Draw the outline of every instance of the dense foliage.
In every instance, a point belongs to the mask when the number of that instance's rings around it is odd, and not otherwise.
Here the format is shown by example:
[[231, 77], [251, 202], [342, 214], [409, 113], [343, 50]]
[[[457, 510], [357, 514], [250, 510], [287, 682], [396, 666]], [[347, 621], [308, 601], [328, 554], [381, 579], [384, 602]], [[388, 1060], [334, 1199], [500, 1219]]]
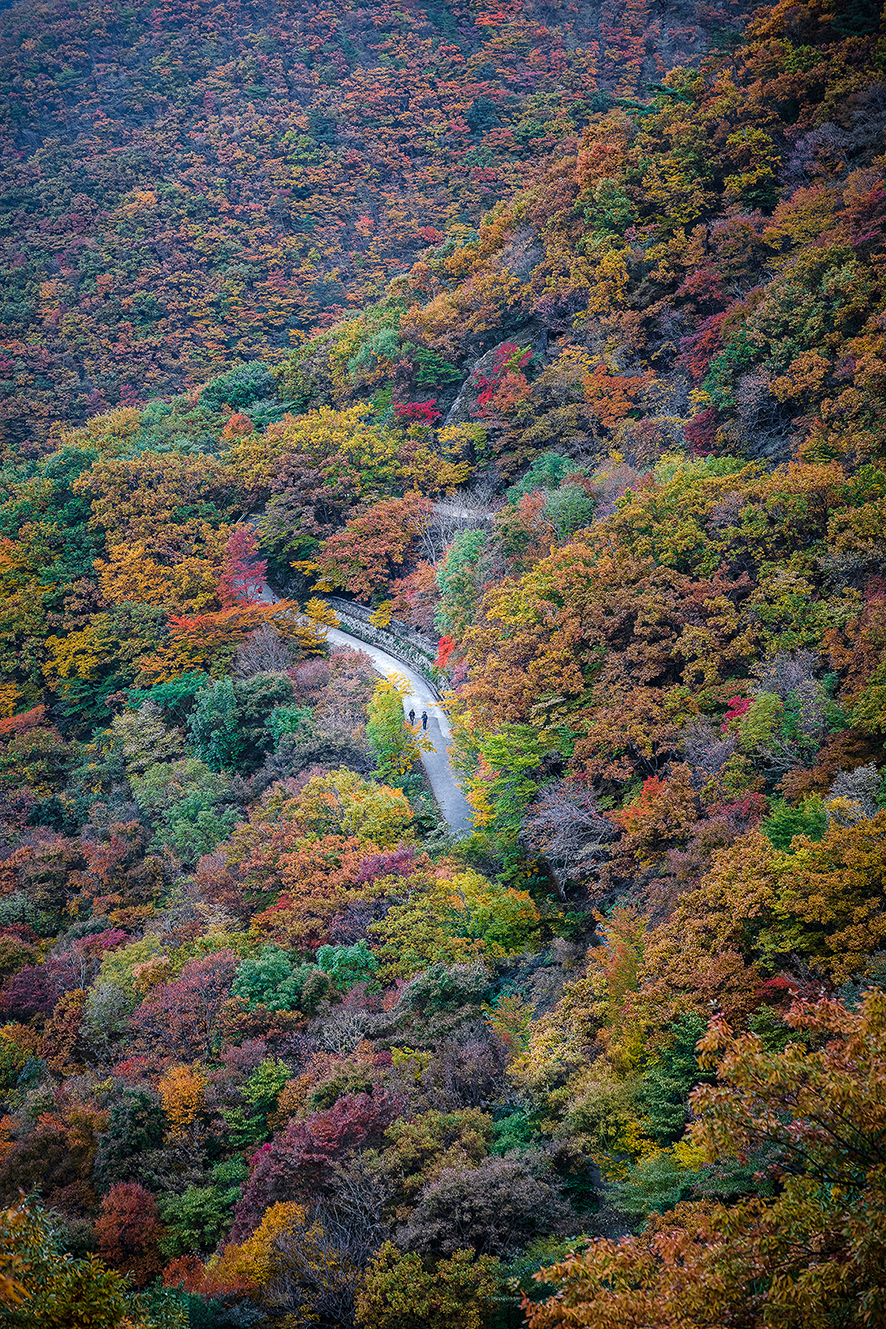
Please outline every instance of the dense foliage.
[[[96, 0], [23, 0], [1, 16], [6, 50], [4, 405], [0, 565], [0, 1324], [134, 1328], [504, 1329], [876, 1326], [886, 1316], [884, 1156], [886, 936], [886, 433], [886, 26], [869, 0], [788, 0], [751, 13], [651, 4], [463, 3], [325, 9], [307, 4], [108, 6]], [[333, 592], [395, 650], [431, 649], [475, 830], [458, 839], [440, 818], [420, 766], [429, 741], [404, 715], [405, 689], [329, 639]]]
[[[269, 346], [285, 351], [301, 332], [372, 300], [429, 243], [459, 244], [471, 236], [485, 211], [616, 97], [631, 98], [672, 65], [679, 53], [697, 53], [716, 18], [687, 5], [662, 25], [650, 0], [563, 7], [544, 0], [521, 0], [498, 9], [472, 0], [374, 1], [368, 6], [261, 0], [175, 0], [122, 6], [105, 0], [23, 0], [2, 16], [2, 241], [7, 278], [0, 318], [3, 424], [12, 442], [44, 436], [52, 422], [182, 388], [239, 356], [248, 360]], [[374, 324], [363, 362], [397, 344], [385, 320]], [[419, 381], [436, 382], [440, 361], [418, 355]], [[739, 0], [729, 0], [725, 13], [742, 12]]]

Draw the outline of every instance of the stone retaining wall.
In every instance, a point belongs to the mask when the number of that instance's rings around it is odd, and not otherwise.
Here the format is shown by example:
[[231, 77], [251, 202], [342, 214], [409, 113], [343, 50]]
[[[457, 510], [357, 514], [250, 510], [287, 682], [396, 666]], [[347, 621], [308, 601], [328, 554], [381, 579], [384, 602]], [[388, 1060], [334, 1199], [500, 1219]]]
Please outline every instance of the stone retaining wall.
[[421, 675], [426, 681], [439, 701], [443, 698], [435, 680], [433, 666], [433, 657], [412, 647], [408, 642], [384, 629], [380, 629], [352, 614], [349, 605], [347, 610], [339, 607], [339, 602], [333, 602], [333, 597], [325, 597], [339, 618], [343, 631], [370, 645], [376, 646], [400, 661]]

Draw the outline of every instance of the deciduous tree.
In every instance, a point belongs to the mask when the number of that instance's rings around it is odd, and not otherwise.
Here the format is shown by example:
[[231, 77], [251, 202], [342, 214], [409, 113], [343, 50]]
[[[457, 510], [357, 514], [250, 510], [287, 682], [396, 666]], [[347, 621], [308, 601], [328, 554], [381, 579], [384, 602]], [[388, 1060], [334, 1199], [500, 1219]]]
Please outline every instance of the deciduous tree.
[[367, 1269], [357, 1301], [357, 1322], [371, 1329], [419, 1329], [426, 1324], [431, 1329], [480, 1329], [493, 1309], [501, 1275], [500, 1262], [489, 1256], [478, 1256], [471, 1250], [459, 1250], [430, 1267], [414, 1252], [404, 1254], [390, 1242], [385, 1242]]

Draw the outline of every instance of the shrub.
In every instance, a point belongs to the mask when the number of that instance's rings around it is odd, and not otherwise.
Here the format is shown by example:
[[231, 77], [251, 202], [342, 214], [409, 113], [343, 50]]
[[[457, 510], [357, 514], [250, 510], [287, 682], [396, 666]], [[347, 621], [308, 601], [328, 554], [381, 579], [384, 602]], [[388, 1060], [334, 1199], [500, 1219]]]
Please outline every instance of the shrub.
[[247, 407], [255, 402], [275, 396], [275, 380], [269, 367], [261, 361], [250, 361], [211, 380], [202, 389], [200, 400], [214, 406], [229, 405], [233, 407]]

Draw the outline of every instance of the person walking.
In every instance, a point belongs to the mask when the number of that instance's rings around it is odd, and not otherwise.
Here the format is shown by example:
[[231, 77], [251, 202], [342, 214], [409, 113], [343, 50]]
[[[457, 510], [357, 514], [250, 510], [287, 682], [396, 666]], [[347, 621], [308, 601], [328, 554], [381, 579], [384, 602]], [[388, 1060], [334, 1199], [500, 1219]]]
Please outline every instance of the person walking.
[[410, 709], [408, 714], [408, 718], [410, 725], [414, 725], [416, 717], [414, 709]]
[[422, 716], [422, 728], [426, 733], [428, 726], [428, 716], [426, 711], [423, 711]]

